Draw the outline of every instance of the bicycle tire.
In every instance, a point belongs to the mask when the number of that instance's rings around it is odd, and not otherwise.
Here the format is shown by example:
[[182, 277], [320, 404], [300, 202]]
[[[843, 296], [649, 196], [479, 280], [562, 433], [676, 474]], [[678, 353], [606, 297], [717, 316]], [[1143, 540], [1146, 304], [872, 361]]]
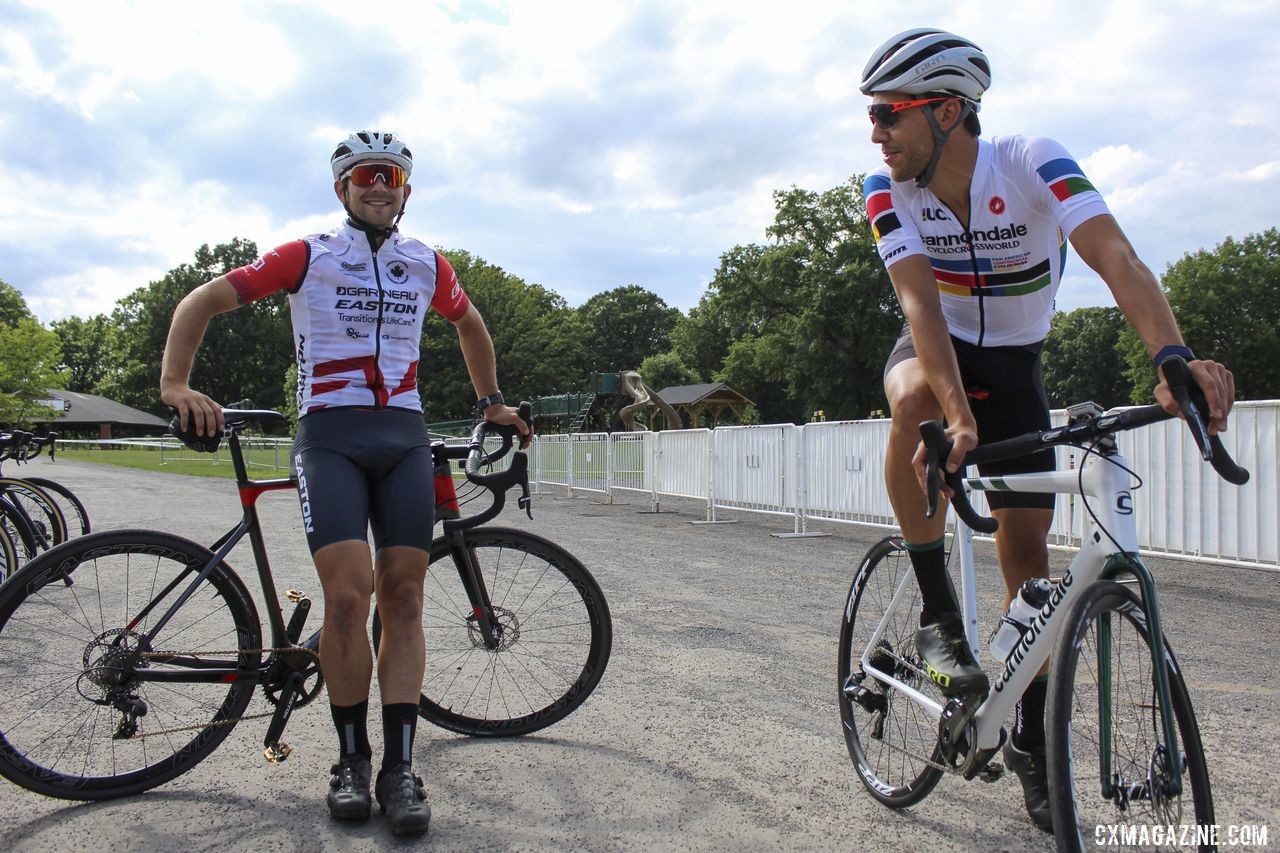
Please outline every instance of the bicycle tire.
[[[922, 801], [941, 780], [943, 763], [934, 716], [908, 697], [892, 690], [863, 670], [861, 659], [879, 625], [890, 617], [874, 655], [883, 670], [944, 704], [946, 700], [925, 673], [914, 642], [921, 602], [911, 563], [900, 536], [888, 536], [870, 548], [855, 571], [842, 617], [837, 658], [837, 691], [842, 727], [850, 757], [861, 781], [874, 799], [891, 808], [903, 808]], [[909, 586], [905, 600], [893, 614], [886, 613], [896, 590], [905, 578]]]
[[[134, 652], [141, 648], [140, 638], [188, 585], [169, 583], [201, 569], [214, 556], [207, 548], [177, 536], [144, 530], [119, 530], [82, 536], [40, 555], [0, 588], [0, 729], [0, 775], [39, 794], [71, 800], [99, 800], [135, 794], [165, 782], [192, 768], [222, 742], [251, 700], [257, 681], [251, 678], [212, 683], [138, 681], [133, 677], [144, 668], [151, 679], [167, 670], [191, 673], [176, 661], [152, 658], [140, 666]], [[254, 603], [239, 577], [225, 564], [218, 566], [156, 636], [150, 650], [197, 655], [223, 666], [257, 670], [261, 657], [260, 625]], [[126, 716], [111, 694], [122, 701], [138, 700], [146, 704], [135, 731], [122, 731]]]
[[[597, 686], [608, 663], [612, 640], [611, 615], [600, 587], [585, 567], [563, 548], [536, 535], [512, 529], [484, 526], [466, 534], [467, 545], [475, 554], [503, 629], [503, 642], [496, 651], [487, 650], [475, 628], [469, 601], [444, 538], [434, 541], [424, 597], [423, 622], [428, 655], [419, 710], [421, 718], [450, 731], [479, 737], [513, 737], [540, 730], [564, 718], [581, 705]], [[375, 607], [373, 632], [375, 652], [381, 640], [380, 618]]]
[[[1168, 797], [1160, 780], [1168, 778], [1164, 732], [1155, 688], [1149, 629], [1139, 597], [1129, 587], [1105, 580], [1091, 586], [1069, 612], [1052, 660], [1049, 693], [1047, 770], [1055, 834], [1059, 850], [1081, 850], [1094, 847], [1096, 826], [1168, 827], [1192, 824], [1207, 826], [1214, 824], [1214, 811], [1205, 756], [1189, 695], [1180, 670], [1166, 639], [1165, 664], [1183, 761], [1182, 792], [1177, 798]], [[1105, 798], [1101, 789], [1102, 692], [1098, 686], [1104, 680], [1098, 640], [1104, 620], [1110, 627], [1111, 714], [1108, 723], [1112, 734], [1111, 776], [1128, 795]], [[1183, 808], [1188, 795], [1192, 801], [1191, 815]], [[1130, 684], [1120, 680], [1137, 674]]]
[[0, 524], [0, 585], [19, 570], [19, 559], [17, 550], [7, 530]]
[[10, 519], [4, 522], [7, 526], [16, 524], [16, 529], [10, 529], [11, 537], [17, 532], [22, 539], [15, 538], [15, 543], [22, 540], [26, 558], [31, 559], [39, 553], [66, 541], [66, 521], [56, 501], [41, 487], [16, 478], [0, 477], [0, 497], [10, 503]]
[[57, 503], [64, 518], [67, 538], [86, 535], [92, 531], [88, 512], [84, 505], [71, 489], [56, 481], [40, 477], [22, 477], [23, 481], [33, 484], [45, 490]]

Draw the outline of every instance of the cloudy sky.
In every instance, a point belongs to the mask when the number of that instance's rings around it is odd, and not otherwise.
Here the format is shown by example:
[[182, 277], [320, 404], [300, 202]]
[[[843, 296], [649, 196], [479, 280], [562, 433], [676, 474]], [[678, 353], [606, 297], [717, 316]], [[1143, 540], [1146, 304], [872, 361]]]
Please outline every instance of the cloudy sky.
[[[192, 257], [196, 247], [244, 237], [265, 248], [339, 223], [327, 160], [337, 141], [358, 128], [395, 129], [415, 151], [414, 194], [401, 227], [432, 245], [468, 251], [579, 304], [596, 292], [638, 283], [684, 311], [697, 304], [724, 250], [765, 239], [775, 188], [827, 189], [880, 164], [856, 82], [870, 50], [899, 29], [927, 25], [952, 29], [980, 43], [992, 59], [994, 83], [982, 106], [984, 134], [1025, 133], [1057, 137], [1080, 161], [1156, 274], [1184, 253], [1280, 225], [1280, 114], [1270, 89], [1280, 75], [1280, 15], [1273, 0], [1052, 0], [1046, 3], [697, 0], [463, 0], [370, 5], [332, 0], [97, 2], [0, 0], [0, 278], [19, 288], [42, 321], [109, 311], [117, 299]], [[1111, 303], [1106, 287], [1073, 258], [1058, 307]]]

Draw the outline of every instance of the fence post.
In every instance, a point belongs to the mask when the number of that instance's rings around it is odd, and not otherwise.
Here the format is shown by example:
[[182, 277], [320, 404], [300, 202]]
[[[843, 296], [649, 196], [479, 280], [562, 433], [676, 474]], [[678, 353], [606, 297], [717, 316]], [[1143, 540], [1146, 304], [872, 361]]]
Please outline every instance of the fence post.
[[611, 431], [606, 433], [606, 475], [605, 488], [608, 498], [608, 504], [612, 505], [614, 502], [613, 485], [615, 469], [614, 459], [615, 445], [613, 433]]
[[567, 497], [572, 498], [573, 494], [574, 451], [573, 433], [566, 433], [566, 477]]
[[[789, 435], [797, 432], [800, 440], [794, 441], [795, 451], [792, 457], [795, 461], [796, 498], [793, 533], [776, 533], [771, 535], [777, 538], [813, 538], [830, 536], [830, 532], [807, 532], [808, 486], [808, 465], [809, 449], [808, 432], [802, 424], [790, 433], [784, 428], [783, 433], [784, 447], [787, 443]], [[785, 482], [782, 496], [784, 501], [786, 497]]]

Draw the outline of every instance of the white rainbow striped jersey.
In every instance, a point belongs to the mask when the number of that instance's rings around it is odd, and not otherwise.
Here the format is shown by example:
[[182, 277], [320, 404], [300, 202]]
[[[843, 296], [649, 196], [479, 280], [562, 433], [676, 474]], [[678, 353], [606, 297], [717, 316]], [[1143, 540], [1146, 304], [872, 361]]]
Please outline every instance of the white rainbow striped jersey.
[[913, 181], [893, 182], [887, 166], [869, 175], [864, 183], [867, 213], [881, 258], [887, 267], [910, 255], [925, 255], [932, 266], [940, 293], [942, 310], [952, 336], [979, 346], [1011, 346], [1038, 343], [1047, 335], [1055, 297], [1065, 265], [1068, 237], [1079, 224], [1108, 211], [1106, 204], [1074, 160], [1059, 143], [1047, 138], [1007, 136], [980, 140], [970, 192], [970, 226], [968, 231], [928, 188], [918, 189]]

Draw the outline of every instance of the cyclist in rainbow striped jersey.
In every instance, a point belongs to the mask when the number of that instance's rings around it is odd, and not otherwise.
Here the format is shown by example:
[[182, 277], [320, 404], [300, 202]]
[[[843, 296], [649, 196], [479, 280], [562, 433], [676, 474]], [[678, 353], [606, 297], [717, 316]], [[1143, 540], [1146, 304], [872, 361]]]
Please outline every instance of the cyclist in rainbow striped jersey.
[[[967, 451], [976, 445], [1050, 426], [1039, 358], [1067, 255], [1067, 243], [1106, 282], [1119, 308], [1145, 344], [1157, 372], [1156, 398], [1172, 413], [1178, 411], [1158, 370], [1164, 358], [1184, 356], [1210, 405], [1210, 433], [1225, 431], [1234, 393], [1233, 377], [1221, 363], [1197, 359], [1187, 347], [1156, 278], [1140, 259], [1077, 161], [1053, 139], [1017, 136], [980, 139], [979, 106], [992, 78], [988, 58], [975, 43], [939, 29], [921, 28], [898, 33], [878, 47], [864, 69], [860, 90], [871, 97], [872, 142], [880, 147], [885, 164], [863, 183], [869, 221], [907, 323], [887, 362], [883, 379], [892, 419], [886, 462], [886, 484], [924, 600], [917, 645], [930, 676], [949, 695], [985, 694], [990, 685], [967, 645], [954, 591], [946, 573], [942, 514], [925, 519], [923, 451], [918, 424], [944, 418], [953, 449], [946, 466], [954, 472]], [[1027, 577], [1048, 577], [1047, 536], [1052, 519], [1053, 495], [987, 494], [1000, 527], [995, 544], [1010, 600]], [[1021, 779], [1028, 814], [1040, 828], [1051, 831], [1045, 768], [1044, 731], [1045, 678], [1042, 672], [1022, 696], [1005, 759]], [[1052, 470], [1055, 457], [1050, 452], [981, 468], [983, 474]]]

